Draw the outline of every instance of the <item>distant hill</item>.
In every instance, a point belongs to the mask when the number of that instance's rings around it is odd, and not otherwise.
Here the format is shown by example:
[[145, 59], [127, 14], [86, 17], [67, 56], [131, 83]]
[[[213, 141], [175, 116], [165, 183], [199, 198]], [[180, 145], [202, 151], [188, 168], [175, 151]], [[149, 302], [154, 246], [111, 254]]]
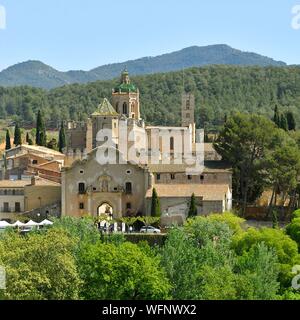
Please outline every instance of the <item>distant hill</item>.
[[[242, 112], [259, 114], [272, 118], [274, 114], [274, 109], [276, 105], [281, 113], [289, 111], [293, 112], [299, 129], [300, 127], [300, 66], [268, 67], [257, 67], [251, 66], [247, 67], [223, 65], [187, 68], [184, 73], [184, 83], [182, 71], [135, 76], [131, 76], [131, 81], [140, 89], [141, 113], [147, 124], [172, 126], [181, 124], [181, 95], [183, 91], [192, 92], [195, 96], [196, 105], [195, 116], [198, 128], [203, 127], [214, 130], [223, 125], [225, 114], [229, 117], [232, 112]], [[119, 83], [119, 79], [92, 82], [87, 84], [73, 84], [49, 90], [25, 86], [9, 88], [0, 87], [0, 118], [20, 122], [22, 127], [30, 126], [34, 123], [39, 109], [43, 112], [49, 128], [63, 120], [86, 120], [96, 109], [103, 98], [111, 99], [112, 89]]]
[[39, 61], [29, 61], [17, 64], [6, 69], [0, 72], [0, 86], [9, 87], [14, 86], [27, 85], [46, 89], [50, 89], [73, 83], [86, 83], [98, 80], [109, 80], [118, 77], [122, 69], [127, 67], [131, 75], [140, 75], [175, 71], [187, 68], [211, 65], [229, 65], [252, 66], [287, 66], [284, 62], [274, 60], [270, 58], [254, 53], [240, 51], [232, 48], [226, 45], [212, 45], [203, 47], [194, 46], [183, 49], [179, 51], [154, 57], [145, 57], [140, 59], [106, 65], [98, 67], [89, 71], [75, 71], [61, 72]]

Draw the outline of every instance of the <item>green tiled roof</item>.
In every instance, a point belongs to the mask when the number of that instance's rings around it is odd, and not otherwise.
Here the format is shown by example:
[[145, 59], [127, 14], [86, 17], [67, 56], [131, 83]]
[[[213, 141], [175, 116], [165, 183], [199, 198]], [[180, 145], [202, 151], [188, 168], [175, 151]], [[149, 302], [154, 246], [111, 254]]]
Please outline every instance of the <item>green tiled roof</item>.
[[137, 92], [137, 89], [135, 85], [134, 84], [130, 84], [123, 83], [119, 84], [119, 85], [115, 87], [114, 91], [117, 92], [124, 92], [128, 93], [129, 92]]
[[121, 76], [121, 81], [119, 85], [118, 85], [114, 88], [114, 92], [120, 92], [124, 93], [137, 92], [137, 89], [135, 85], [130, 83], [129, 76], [129, 74], [126, 68], [122, 73]]
[[91, 115], [94, 116], [99, 116], [97, 115], [106, 116], [116, 116], [119, 114], [116, 111], [107, 99], [105, 98], [102, 102], [98, 107], [96, 111]]

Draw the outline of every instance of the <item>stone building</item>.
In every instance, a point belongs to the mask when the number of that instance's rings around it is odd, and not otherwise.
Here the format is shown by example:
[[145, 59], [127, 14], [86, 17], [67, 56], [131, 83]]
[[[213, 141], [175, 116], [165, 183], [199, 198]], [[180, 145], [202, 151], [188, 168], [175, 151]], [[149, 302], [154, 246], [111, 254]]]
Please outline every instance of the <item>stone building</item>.
[[24, 145], [5, 151], [5, 158], [0, 161], [1, 172], [0, 177], [1, 180], [30, 180], [32, 176], [38, 176], [59, 183], [61, 182], [61, 169], [64, 165], [65, 155], [57, 151], [45, 147], [37, 146]]
[[[189, 202], [193, 193], [195, 194], [198, 213], [204, 215], [214, 212], [223, 212], [232, 208], [232, 176], [231, 171], [227, 164], [222, 161], [211, 145], [201, 144], [202, 140], [201, 135], [196, 129], [195, 120], [195, 97], [190, 93], [183, 93], [182, 98], [182, 122], [181, 127], [147, 126], [141, 117], [140, 112], [139, 90], [130, 80], [127, 70], [122, 73], [120, 84], [112, 90], [111, 103], [106, 99], [99, 105], [86, 124], [74, 124], [66, 123], [67, 146], [65, 150], [66, 164], [62, 171], [62, 215], [70, 215], [79, 217], [88, 214], [94, 216], [106, 214], [116, 218], [126, 215], [149, 215], [151, 208], [151, 200], [153, 188], [157, 190], [161, 203], [162, 215], [187, 215]], [[188, 151], [192, 156], [197, 156], [198, 145], [203, 148], [203, 161], [201, 171], [189, 172], [190, 166], [184, 163], [179, 163], [180, 157]], [[113, 163], [102, 162], [106, 155], [115, 154], [117, 162]], [[156, 160], [143, 162], [151, 158]], [[165, 152], [166, 144], [169, 151]]]
[[36, 177], [33, 177], [30, 181], [22, 180], [13, 181], [9, 180], [0, 180], [0, 219], [17, 220], [20, 215], [31, 216], [36, 218], [50, 216], [57, 216], [60, 211], [61, 191], [61, 185], [55, 182]]

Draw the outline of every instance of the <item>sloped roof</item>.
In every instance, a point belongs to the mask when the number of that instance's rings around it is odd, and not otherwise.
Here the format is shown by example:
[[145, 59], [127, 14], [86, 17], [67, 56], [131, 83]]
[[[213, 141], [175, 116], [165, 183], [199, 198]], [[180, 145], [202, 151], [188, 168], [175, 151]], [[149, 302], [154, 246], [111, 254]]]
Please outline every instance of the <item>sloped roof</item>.
[[[0, 188], [23, 188], [26, 186], [30, 186], [32, 185], [32, 181], [30, 180], [14, 180], [16, 181], [10, 180], [0, 180]], [[35, 185], [38, 186], [60, 186], [60, 184], [47, 179], [44, 179], [40, 177], [36, 177], [35, 181]]]
[[56, 156], [60, 156], [64, 157], [64, 154], [52, 149], [50, 149], [46, 147], [34, 145], [28, 145], [24, 144], [20, 146], [18, 146], [9, 150], [7, 150], [7, 154], [8, 153], [17, 149], [22, 149], [26, 150], [30, 152], [30, 151], [34, 152], [35, 151], [43, 154], [47, 154]]
[[118, 114], [111, 104], [110, 103], [105, 97], [104, 100], [99, 105], [97, 109], [92, 115], [93, 116], [117, 116]]

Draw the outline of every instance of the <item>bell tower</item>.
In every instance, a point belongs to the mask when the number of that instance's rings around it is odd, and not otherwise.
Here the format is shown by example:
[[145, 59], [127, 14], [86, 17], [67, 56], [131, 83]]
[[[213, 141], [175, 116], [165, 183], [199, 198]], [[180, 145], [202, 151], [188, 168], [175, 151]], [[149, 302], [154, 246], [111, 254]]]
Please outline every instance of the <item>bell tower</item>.
[[192, 131], [192, 139], [193, 143], [195, 143], [196, 137], [195, 139], [196, 133], [195, 114], [195, 98], [193, 94], [184, 92], [182, 95], [182, 105], [181, 109], [182, 115], [182, 127], [191, 127]]
[[128, 118], [139, 120], [141, 119], [140, 113], [139, 92], [135, 85], [131, 83], [128, 71], [125, 69], [121, 75], [120, 83], [113, 90], [112, 95], [112, 99], [113, 107], [115, 108], [116, 112], [120, 114], [120, 115], [124, 115]]

